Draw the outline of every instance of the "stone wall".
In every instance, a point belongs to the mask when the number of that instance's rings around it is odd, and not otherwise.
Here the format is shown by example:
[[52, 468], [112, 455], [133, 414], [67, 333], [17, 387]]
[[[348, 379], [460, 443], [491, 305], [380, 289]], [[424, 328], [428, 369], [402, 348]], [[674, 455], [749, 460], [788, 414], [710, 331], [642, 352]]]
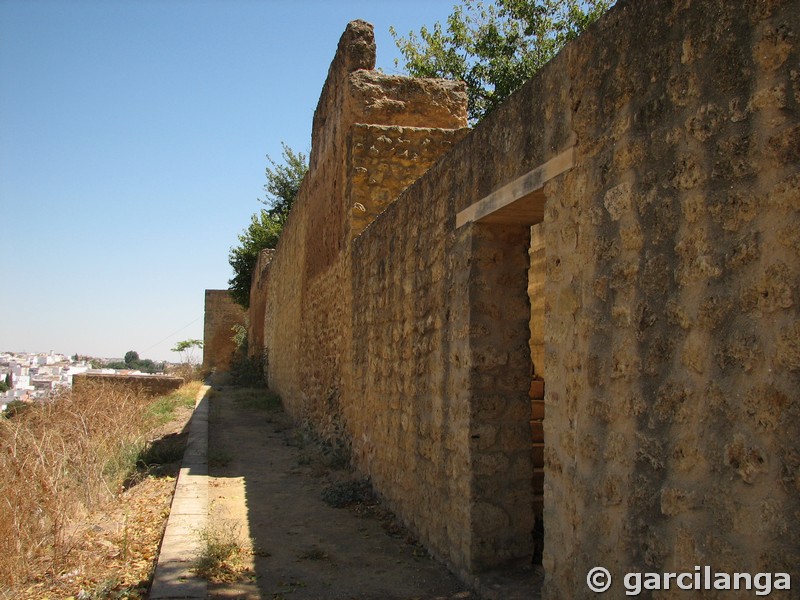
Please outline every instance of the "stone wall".
[[247, 314], [248, 356], [253, 360], [259, 363], [263, 362], [264, 344], [264, 326], [268, 296], [268, 276], [270, 265], [275, 253], [275, 249], [264, 249], [260, 252], [251, 277], [250, 300]]
[[533, 375], [543, 377], [545, 371], [544, 366], [545, 345], [544, 340], [545, 304], [544, 286], [546, 277], [546, 252], [544, 238], [543, 225], [539, 223], [531, 228], [531, 241], [529, 250], [530, 262], [528, 277], [528, 294], [531, 308], [530, 329], [530, 349]]
[[552, 112], [569, 123], [578, 140], [576, 168], [548, 184], [544, 228], [547, 257], [545, 342], [547, 383], [545, 521], [546, 598], [557, 598], [583, 586], [585, 573], [599, 564], [619, 575], [627, 571], [693, 571], [698, 564], [729, 572], [786, 572], [800, 578], [800, 530], [792, 525], [800, 511], [800, 470], [795, 436], [800, 427], [798, 289], [800, 278], [800, 143], [799, 10], [794, 1], [624, 2], [561, 55], [540, 78], [546, 97], [557, 97], [569, 77], [569, 98], [565, 108], [546, 101], [538, 114]]
[[[534, 497], [530, 395], [531, 363], [546, 382], [544, 432], [544, 595], [548, 598], [587, 598], [586, 573], [602, 565], [619, 577], [627, 571], [691, 571], [700, 564], [719, 570], [790, 572], [798, 582], [800, 468], [795, 435], [800, 430], [798, 288], [800, 261], [798, 10], [791, 0], [663, 0], [647, 2], [622, 1], [464, 138], [462, 132], [428, 133], [404, 128], [462, 127], [460, 108], [443, 125], [439, 111], [411, 123], [404, 119], [424, 109], [400, 98], [407, 83], [373, 73], [374, 45], [365, 23], [353, 23], [342, 38], [315, 115], [311, 167], [269, 270], [264, 332], [270, 385], [282, 395], [289, 411], [350, 448], [355, 464], [426, 545], [464, 575], [531, 558]], [[372, 173], [395, 173], [376, 157], [397, 158], [400, 138], [416, 149], [427, 138], [448, 151], [420, 177], [401, 159], [391, 188]], [[518, 180], [547, 182], [519, 198], [524, 210], [460, 219]], [[428, 81], [410, 89], [451, 100], [461, 91], [433, 92], [440, 84]], [[563, 170], [543, 168], [566, 155]]]
[[120, 375], [84, 373], [73, 376], [73, 389], [79, 391], [87, 386], [96, 385], [107, 385], [115, 388], [129, 390], [135, 393], [143, 393], [148, 396], [157, 396], [166, 395], [180, 388], [184, 383], [184, 378], [159, 375]]
[[[332, 442], [349, 446], [353, 431], [346, 431], [345, 406], [352, 408], [352, 368], [350, 363], [352, 307], [364, 299], [351, 293], [350, 240], [364, 228], [373, 217], [465, 134], [466, 117], [465, 90], [462, 83], [392, 77], [373, 71], [375, 48], [371, 25], [357, 21], [350, 24], [341, 39], [314, 116], [309, 173], [304, 180], [271, 265], [267, 281], [270, 299], [265, 313], [264, 340], [269, 385], [281, 395], [288, 410], [298, 419], [308, 419]], [[432, 124], [442, 129], [418, 128], [420, 124]]]
[[349, 154], [347, 167], [350, 174], [348, 196], [351, 203], [351, 238], [355, 237], [407, 187], [428, 170], [441, 154], [466, 134], [467, 129], [441, 129], [368, 125], [359, 123], [353, 126], [348, 144]]
[[233, 339], [234, 333], [233, 329], [234, 325], [244, 325], [246, 320], [243, 308], [234, 302], [228, 290], [205, 290], [205, 297], [203, 368], [223, 372], [228, 371], [236, 346]]

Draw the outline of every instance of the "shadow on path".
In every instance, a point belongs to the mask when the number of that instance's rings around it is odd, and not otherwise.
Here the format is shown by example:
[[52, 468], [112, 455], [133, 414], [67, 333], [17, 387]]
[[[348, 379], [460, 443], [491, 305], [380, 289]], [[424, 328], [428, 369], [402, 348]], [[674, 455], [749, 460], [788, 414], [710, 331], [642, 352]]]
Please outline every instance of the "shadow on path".
[[331, 470], [303, 448], [303, 436], [280, 409], [266, 408], [248, 396], [247, 390], [231, 387], [216, 387], [210, 397], [209, 458], [209, 526], [227, 528], [239, 534], [244, 545], [251, 542], [253, 576], [234, 584], [209, 584], [209, 598], [286, 600], [432, 600], [438, 598], [477, 598], [476, 594], [467, 590], [445, 567], [429, 558], [418, 546], [401, 536], [391, 536], [371, 511], [361, 514], [352, 510], [332, 508], [322, 500], [323, 491], [333, 483], [348, 478], [348, 472]]

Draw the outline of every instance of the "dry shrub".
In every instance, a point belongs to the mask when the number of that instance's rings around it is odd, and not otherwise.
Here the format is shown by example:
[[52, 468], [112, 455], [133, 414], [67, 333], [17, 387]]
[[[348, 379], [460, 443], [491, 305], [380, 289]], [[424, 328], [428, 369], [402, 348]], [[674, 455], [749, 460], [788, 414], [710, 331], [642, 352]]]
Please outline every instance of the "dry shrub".
[[0, 418], [0, 586], [12, 586], [26, 581], [34, 574], [58, 574], [65, 567], [70, 548], [70, 520], [119, 491], [122, 482], [133, 466], [145, 442], [144, 433], [148, 418], [148, 398], [140, 393], [101, 384], [91, 384], [77, 392], [66, 391], [47, 403], [32, 406], [10, 418]]
[[225, 523], [212, 529], [205, 529], [199, 532], [202, 543], [198, 553], [194, 558], [193, 571], [200, 577], [214, 583], [234, 582], [251, 573], [250, 569], [245, 563], [248, 552], [240, 540], [239, 527], [234, 524]]
[[182, 377], [186, 382], [199, 381], [204, 379], [207, 374], [203, 370], [201, 366], [188, 363], [184, 363], [171, 367], [169, 371], [169, 376]]

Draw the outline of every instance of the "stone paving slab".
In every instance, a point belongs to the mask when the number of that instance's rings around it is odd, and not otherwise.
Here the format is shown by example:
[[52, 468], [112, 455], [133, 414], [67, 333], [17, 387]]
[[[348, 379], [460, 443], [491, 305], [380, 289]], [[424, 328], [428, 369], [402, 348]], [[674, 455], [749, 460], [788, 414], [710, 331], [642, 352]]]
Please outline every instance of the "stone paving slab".
[[208, 386], [204, 386], [198, 394], [195, 410], [189, 425], [189, 437], [172, 504], [149, 596], [150, 600], [205, 600], [207, 596], [207, 581], [196, 576], [191, 572], [192, 563], [200, 548], [201, 540], [200, 532], [206, 528], [208, 509], [207, 449], [208, 445]]

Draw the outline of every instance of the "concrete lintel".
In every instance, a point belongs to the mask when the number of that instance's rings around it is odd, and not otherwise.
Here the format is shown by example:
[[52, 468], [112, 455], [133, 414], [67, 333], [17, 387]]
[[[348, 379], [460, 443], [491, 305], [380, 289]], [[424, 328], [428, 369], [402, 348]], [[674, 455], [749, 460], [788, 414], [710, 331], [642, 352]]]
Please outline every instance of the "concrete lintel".
[[456, 229], [468, 223], [481, 221], [488, 222], [533, 224], [543, 219], [543, 199], [541, 191], [546, 182], [572, 168], [575, 163], [575, 151], [574, 146], [563, 151], [543, 164], [524, 174], [461, 211], [456, 216]]

